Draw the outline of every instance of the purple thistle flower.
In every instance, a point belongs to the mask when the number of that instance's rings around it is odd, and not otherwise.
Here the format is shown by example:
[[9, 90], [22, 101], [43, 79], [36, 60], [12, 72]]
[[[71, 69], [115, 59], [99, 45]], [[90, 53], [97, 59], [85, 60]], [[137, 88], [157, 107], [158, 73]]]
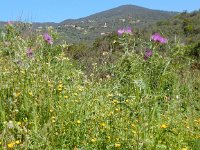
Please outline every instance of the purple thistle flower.
[[153, 51], [149, 49], [146, 49], [146, 51], [144, 55], [144, 60], [146, 60], [152, 56], [153, 55]]
[[156, 33], [151, 36], [151, 40], [156, 41], [154, 42], [158, 42], [162, 44], [165, 44], [169, 41], [165, 38], [163, 37], [158, 33]]
[[130, 27], [126, 27], [128, 28], [124, 28], [118, 29], [118, 31], [117, 32], [119, 36], [123, 35], [124, 33], [127, 34], [131, 34], [132, 32], [132, 28]]
[[43, 37], [45, 41], [49, 44], [53, 44], [53, 39], [48, 33], [44, 33]]
[[128, 27], [124, 29], [126, 34], [131, 34], [132, 32], [132, 28], [130, 27]]
[[165, 44], [169, 41], [165, 38], [161, 38], [160, 41], [161, 44]]
[[33, 53], [32, 49], [30, 48], [28, 49], [27, 49], [26, 53], [27, 57], [32, 58], [34, 54]]
[[120, 36], [125, 32], [124, 29], [118, 29], [117, 34], [118, 32], [119, 37]]

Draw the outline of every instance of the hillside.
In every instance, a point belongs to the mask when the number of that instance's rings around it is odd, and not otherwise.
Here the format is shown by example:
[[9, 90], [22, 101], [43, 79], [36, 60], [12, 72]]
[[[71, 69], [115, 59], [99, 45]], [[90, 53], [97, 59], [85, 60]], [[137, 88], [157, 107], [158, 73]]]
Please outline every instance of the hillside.
[[72, 19], [61, 22], [58, 26], [58, 31], [62, 33], [63, 37], [64, 35], [68, 41], [73, 42], [78, 40], [79, 41], [81, 40], [92, 41], [98, 37], [109, 34], [111, 32], [115, 31], [119, 28], [125, 26], [130, 26], [139, 27], [141, 28], [149, 25], [158, 21], [168, 19], [177, 14], [176, 12], [169, 12], [165, 11], [153, 10], [137, 6], [131, 5], [124, 5], [119, 7], [98, 13], [92, 15], [84, 18], [82, 18], [75, 20]]
[[[63, 21], [59, 23], [50, 22], [40, 23], [38, 22], [32, 23], [34, 29], [46, 30], [45, 29], [46, 26], [52, 26], [57, 29], [60, 34], [61, 32], [62, 39], [66, 40], [73, 43], [76, 42], [80, 42], [85, 41], [91, 43], [91, 41], [93, 41], [97, 38], [107, 35], [114, 31], [115, 31], [119, 28], [126, 26], [137, 27], [142, 28], [159, 21], [168, 19], [177, 14], [177, 12], [170, 12], [166, 11], [154, 10], [133, 5], [124, 5], [119, 7], [108, 10], [91, 15], [83, 18], [77, 19], [68, 19]], [[4, 25], [6, 23], [4, 22], [0, 22], [0, 27]]]
[[[124, 6], [119, 6], [119, 7], [108, 10], [98, 13], [94, 14], [84, 18], [82, 18], [75, 20], [71, 19], [61, 22], [61, 24], [70, 23], [74, 23], [82, 21], [95, 20], [93, 21], [103, 22], [107, 21], [108, 22], [115, 21], [119, 21], [119, 19], [129, 19], [130, 22], [132, 18], [133, 19], [139, 19], [143, 18], [145, 20], [152, 20], [152, 21], [169, 18], [175, 14], [175, 12], [170, 12], [155, 10], [153, 10], [146, 8], [133, 5], [122, 5]], [[121, 20], [122, 22], [124, 21], [122, 20]]]

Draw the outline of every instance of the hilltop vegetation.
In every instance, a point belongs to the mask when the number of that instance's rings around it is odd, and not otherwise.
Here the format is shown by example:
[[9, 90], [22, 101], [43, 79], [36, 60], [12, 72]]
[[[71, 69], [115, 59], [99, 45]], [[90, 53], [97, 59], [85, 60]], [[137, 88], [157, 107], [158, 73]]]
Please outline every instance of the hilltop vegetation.
[[[91, 49], [84, 44], [72, 45], [62, 40], [58, 39], [58, 34], [50, 27], [44, 32], [42, 31], [32, 32], [29, 27], [10, 23], [0, 32], [0, 144], [1, 149], [72, 149], [76, 150], [85, 149], [122, 149], [126, 150], [139, 149], [150, 149], [157, 150], [178, 149], [187, 150], [192, 149], [197, 150], [200, 146], [200, 88], [200, 71], [192, 66], [196, 59], [188, 55], [188, 45], [184, 45], [178, 40], [174, 40], [167, 35], [163, 34], [155, 34], [151, 33], [141, 34], [140, 30], [128, 28], [122, 28], [118, 31], [118, 35], [111, 34], [95, 41]], [[189, 50], [193, 51], [192, 46]]]

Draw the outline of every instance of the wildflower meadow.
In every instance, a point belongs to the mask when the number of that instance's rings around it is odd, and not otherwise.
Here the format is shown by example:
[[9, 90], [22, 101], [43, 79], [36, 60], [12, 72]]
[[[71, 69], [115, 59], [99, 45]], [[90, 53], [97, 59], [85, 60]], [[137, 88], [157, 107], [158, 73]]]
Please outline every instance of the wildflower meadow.
[[[30, 32], [25, 33], [15, 23], [9, 22], [0, 32], [0, 148], [5, 150], [14, 149], [19, 150], [23, 149], [34, 150], [38, 149], [61, 150], [115, 150], [119, 149], [128, 150], [200, 150], [200, 144], [200, 71], [191, 67], [194, 62], [194, 60], [186, 55], [186, 49], [184, 45], [167, 37], [161, 33], [152, 33], [147, 40], [141, 36], [134, 35], [134, 28], [128, 27], [122, 28], [115, 32], [117, 39], [112, 43], [120, 45], [123, 54], [113, 62], [106, 62], [99, 67], [94, 64], [89, 73], [87, 72], [68, 55], [67, 51], [70, 44], [59, 39], [59, 35], [51, 26], [44, 31]], [[109, 57], [114, 52], [110, 51], [108, 52], [102, 52], [102, 57]], [[105, 77], [97, 76], [102, 72], [106, 72]]]

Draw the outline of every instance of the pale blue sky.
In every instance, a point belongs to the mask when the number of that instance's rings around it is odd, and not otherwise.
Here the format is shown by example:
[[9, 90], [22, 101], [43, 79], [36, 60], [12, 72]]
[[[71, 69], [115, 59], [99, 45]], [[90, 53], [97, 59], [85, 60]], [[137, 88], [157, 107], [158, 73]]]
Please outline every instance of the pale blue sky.
[[200, 0], [2, 0], [0, 6], [0, 21], [19, 20], [24, 21], [37, 22], [35, 21], [42, 22], [60, 22], [66, 19], [73, 19], [83, 17], [99, 12], [116, 7], [121, 5], [130, 4], [136, 5], [144, 7], [153, 9], [173, 11], [177, 11], [181, 12], [185, 10], [189, 11], [198, 10], [200, 9]]

